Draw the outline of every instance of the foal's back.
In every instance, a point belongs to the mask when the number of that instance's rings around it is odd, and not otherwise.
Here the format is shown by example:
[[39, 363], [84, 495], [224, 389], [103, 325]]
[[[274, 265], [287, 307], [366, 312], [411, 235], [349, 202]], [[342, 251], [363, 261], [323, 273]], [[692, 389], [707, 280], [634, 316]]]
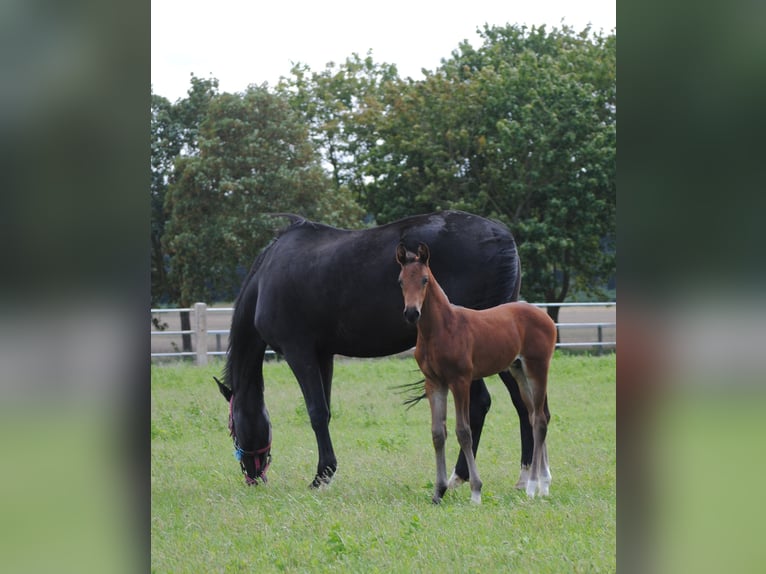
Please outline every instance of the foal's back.
[[556, 325], [544, 310], [525, 302], [515, 302], [501, 305], [490, 309], [477, 311], [461, 307], [454, 308], [465, 317], [465, 325], [473, 353], [473, 377], [486, 377], [506, 370], [515, 359], [520, 356], [527, 360], [548, 362], [555, 348], [556, 336]]

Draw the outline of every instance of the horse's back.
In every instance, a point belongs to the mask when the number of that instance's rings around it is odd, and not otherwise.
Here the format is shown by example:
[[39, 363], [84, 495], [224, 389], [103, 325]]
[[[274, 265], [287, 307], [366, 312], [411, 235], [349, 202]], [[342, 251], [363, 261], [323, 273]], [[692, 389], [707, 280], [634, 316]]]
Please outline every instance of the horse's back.
[[307, 221], [294, 222], [271, 243], [258, 259], [243, 289], [257, 294], [257, 305], [250, 316], [266, 340], [277, 349], [286, 342], [301, 339], [303, 344], [311, 344], [327, 352], [352, 356], [382, 356], [405, 350], [415, 344], [416, 330], [402, 319], [401, 294], [397, 284], [398, 265], [395, 259], [396, 246], [401, 242], [414, 248], [421, 242], [432, 246], [432, 267], [452, 301], [470, 308], [488, 308], [514, 299], [518, 295], [519, 267], [515, 242], [510, 232], [501, 224], [464, 212], [451, 211], [411, 217], [373, 228], [361, 230], [343, 230]]

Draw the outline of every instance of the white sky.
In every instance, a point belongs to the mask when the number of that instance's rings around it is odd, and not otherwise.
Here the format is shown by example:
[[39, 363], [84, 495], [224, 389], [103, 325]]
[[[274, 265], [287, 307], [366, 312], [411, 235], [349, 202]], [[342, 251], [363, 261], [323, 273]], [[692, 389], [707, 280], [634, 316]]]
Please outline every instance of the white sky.
[[358, 0], [152, 0], [152, 41], [151, 80], [154, 92], [173, 102], [186, 96], [191, 73], [203, 78], [216, 77], [221, 92], [240, 92], [250, 84], [276, 84], [281, 76], [288, 76], [293, 63], [301, 62], [309, 65], [313, 71], [321, 71], [329, 61], [341, 63], [355, 52], [364, 57], [370, 49], [375, 63], [395, 63], [401, 77], [422, 78], [421, 69], [434, 70], [465, 38], [477, 47], [480, 43], [476, 30], [484, 25], [526, 24], [560, 28], [562, 21], [579, 32], [590, 22], [594, 31], [610, 32], [616, 28], [616, 0], [448, 0], [394, 0], [367, 4]]

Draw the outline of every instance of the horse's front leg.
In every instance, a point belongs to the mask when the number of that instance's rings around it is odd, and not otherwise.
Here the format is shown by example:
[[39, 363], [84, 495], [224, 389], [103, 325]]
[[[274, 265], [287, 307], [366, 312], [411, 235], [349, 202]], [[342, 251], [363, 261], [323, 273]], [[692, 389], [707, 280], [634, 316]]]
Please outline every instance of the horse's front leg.
[[323, 380], [323, 372], [332, 374], [332, 357], [329, 358], [330, 366], [328, 371], [326, 358], [320, 357], [302, 351], [292, 352], [285, 351], [285, 358], [299, 382], [304, 398], [313, 430], [316, 438], [318, 449], [318, 461], [316, 474], [310, 486], [314, 488], [330, 483], [337, 469], [337, 462], [329, 432], [330, 410], [329, 398], [330, 394], [330, 380], [326, 389]]
[[447, 477], [446, 470], [445, 445], [447, 433], [446, 428], [446, 417], [448, 388], [426, 379], [425, 388], [431, 409], [432, 421], [431, 429], [436, 461], [436, 478], [434, 486], [434, 494], [432, 500], [434, 504], [439, 504], [447, 488]]

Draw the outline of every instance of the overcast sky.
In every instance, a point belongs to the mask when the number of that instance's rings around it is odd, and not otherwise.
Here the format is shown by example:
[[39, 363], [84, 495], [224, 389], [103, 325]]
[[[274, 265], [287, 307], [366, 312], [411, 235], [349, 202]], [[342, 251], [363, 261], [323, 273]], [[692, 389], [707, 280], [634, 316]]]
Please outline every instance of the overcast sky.
[[420, 80], [422, 67], [433, 71], [465, 38], [477, 47], [480, 43], [476, 30], [486, 24], [501, 26], [507, 23], [561, 27], [561, 21], [579, 31], [590, 23], [594, 31], [611, 32], [616, 26], [616, 0], [463, 0], [393, 0], [365, 3], [358, 0], [268, 0], [152, 0], [152, 54], [151, 79], [154, 92], [173, 101], [186, 96], [191, 73], [204, 78], [212, 76], [219, 80], [219, 90], [229, 92], [243, 91], [250, 84], [276, 84], [281, 76], [288, 76], [293, 62], [301, 62], [320, 72], [328, 61], [340, 63], [355, 52], [363, 56], [371, 49], [375, 63], [395, 63], [401, 76]]

